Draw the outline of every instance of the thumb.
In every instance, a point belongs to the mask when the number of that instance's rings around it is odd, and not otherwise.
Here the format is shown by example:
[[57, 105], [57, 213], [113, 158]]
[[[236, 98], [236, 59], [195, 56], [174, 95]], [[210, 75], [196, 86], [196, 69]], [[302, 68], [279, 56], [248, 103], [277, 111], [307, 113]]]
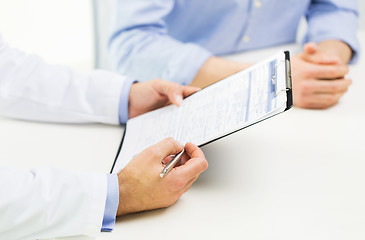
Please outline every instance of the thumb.
[[189, 96], [198, 91], [202, 89], [198, 87], [188, 86], [184, 86], [183, 89], [183, 93], [184, 97], [183, 95], [184, 98]]
[[329, 56], [322, 51], [317, 43], [311, 42], [308, 43], [304, 45], [304, 50], [302, 56], [303, 59], [308, 62], [316, 64], [333, 65], [339, 64], [341, 63], [339, 58], [335, 57]]
[[164, 80], [159, 79], [154, 81], [154, 88], [159, 94], [167, 96], [168, 100], [174, 104], [174, 105], [179, 106], [181, 105], [184, 98], [190, 95], [199, 90], [201, 89], [199, 88], [188, 86], [184, 86], [177, 83], [165, 81], [166, 80]]
[[173, 88], [171, 88], [169, 94], [168, 92], [168, 97], [169, 99], [174, 105], [179, 106], [181, 105], [184, 98], [200, 90], [200, 88], [188, 86], [184, 86], [177, 84], [177, 87]]
[[304, 46], [304, 53], [309, 54], [315, 54], [319, 49], [318, 45], [314, 42], [308, 42], [310, 43], [306, 43]]
[[185, 162], [185, 164], [176, 168], [175, 169], [175, 173], [178, 174], [182, 175], [185, 179], [192, 179], [198, 177], [201, 173], [207, 169], [208, 165], [208, 163], [201, 149], [191, 143], [187, 143], [185, 146], [186, 153], [190, 158], [189, 160]]
[[158, 93], [167, 97], [169, 101], [170, 101], [175, 105], [180, 106], [183, 100], [183, 86], [179, 84], [173, 82], [169, 82], [164, 80], [158, 79], [157, 79], [153, 81], [153, 86], [154, 88]]

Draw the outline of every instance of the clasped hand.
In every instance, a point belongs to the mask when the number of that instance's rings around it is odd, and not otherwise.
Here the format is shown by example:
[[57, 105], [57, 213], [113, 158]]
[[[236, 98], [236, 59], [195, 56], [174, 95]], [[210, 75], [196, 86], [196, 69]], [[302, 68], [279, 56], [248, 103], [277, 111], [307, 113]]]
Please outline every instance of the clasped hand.
[[349, 70], [347, 65], [342, 62], [338, 57], [333, 57], [329, 56], [322, 51], [316, 43], [309, 43], [304, 46], [304, 52], [297, 55], [292, 58], [293, 97], [294, 99], [294, 104], [299, 107], [305, 108], [324, 109], [336, 104], [347, 90], [351, 83], [351, 79], [345, 77]]

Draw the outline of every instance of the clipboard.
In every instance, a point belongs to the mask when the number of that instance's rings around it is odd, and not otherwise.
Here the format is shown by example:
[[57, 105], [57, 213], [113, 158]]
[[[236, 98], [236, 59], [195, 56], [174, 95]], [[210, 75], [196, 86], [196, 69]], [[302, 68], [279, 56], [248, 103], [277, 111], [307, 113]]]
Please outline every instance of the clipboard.
[[[208, 140], [197, 145], [201, 147], [211, 143], [235, 133], [255, 124], [289, 110], [293, 106], [292, 85], [291, 69], [290, 60], [290, 55], [289, 51], [285, 51], [278, 54], [280, 56], [284, 54], [282, 59], [278, 61], [275, 59], [271, 61], [272, 57], [262, 62], [255, 64], [253, 67], [260, 64], [262, 65], [267, 64], [267, 65], [271, 71], [268, 71], [269, 77], [265, 76], [269, 85], [269, 89], [272, 91], [268, 93], [275, 99], [279, 97], [283, 99], [282, 95], [284, 94], [286, 98], [286, 105], [281, 107], [284, 109], [264, 117], [248, 123], [241, 127], [237, 127], [237, 128]], [[135, 155], [128, 157], [125, 163], [121, 164], [122, 159], [119, 159], [122, 151], [125, 144], [128, 131], [128, 121], [120, 144], [112, 167], [110, 173], [115, 173], [120, 171]], [[251, 67], [244, 70], [218, 82], [211, 85], [197, 92], [208, 91], [213, 88], [219, 88], [218, 84], [225, 84], [224, 80], [227, 82], [239, 74], [245, 74], [250, 73]], [[279, 84], [278, 80], [278, 72], [280, 68], [281, 77], [285, 76], [283, 80], [285, 87], [281, 86], [283, 83]], [[196, 93], [184, 99], [194, 98], [193, 97]], [[136, 155], [145, 148], [135, 153]], [[168, 106], [163, 108], [171, 107], [173, 106]], [[160, 110], [158, 111], [162, 112], [165, 110]], [[164, 137], [172, 137], [168, 135]], [[144, 114], [140, 116], [147, 115], [148, 114]], [[167, 112], [170, 109], [166, 109]], [[157, 143], [158, 141], [151, 144]]]

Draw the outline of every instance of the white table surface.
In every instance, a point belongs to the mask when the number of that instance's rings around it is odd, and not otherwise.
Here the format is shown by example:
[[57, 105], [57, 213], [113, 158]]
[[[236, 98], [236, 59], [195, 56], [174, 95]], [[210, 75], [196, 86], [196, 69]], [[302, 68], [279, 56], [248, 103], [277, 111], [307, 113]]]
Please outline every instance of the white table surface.
[[[337, 105], [327, 110], [305, 110], [296, 108], [204, 147], [203, 150], [209, 162], [209, 167], [186, 194], [174, 206], [164, 209], [134, 214], [119, 218], [113, 233], [100, 233], [99, 239], [170, 239], [231, 239], [330, 240], [365, 239], [365, 81], [365, 59], [363, 56], [358, 63], [351, 68], [352, 85], [348, 92]], [[122, 127], [99, 125], [66, 125], [33, 123], [0, 118], [0, 163], [27, 169], [41, 165], [59, 166], [66, 169], [108, 172], [113, 162], [123, 131]], [[276, 52], [280, 48], [272, 48], [228, 57], [234, 59], [256, 61]], [[359, 36], [365, 48], [365, 31], [360, 31]], [[296, 45], [286, 46], [292, 50], [298, 49]]]

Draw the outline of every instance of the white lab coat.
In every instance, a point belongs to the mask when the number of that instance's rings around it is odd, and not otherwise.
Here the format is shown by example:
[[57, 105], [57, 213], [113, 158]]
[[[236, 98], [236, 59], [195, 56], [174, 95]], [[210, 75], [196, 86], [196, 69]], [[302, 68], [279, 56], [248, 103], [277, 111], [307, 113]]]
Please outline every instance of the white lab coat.
[[[99, 174], [72, 172], [49, 168], [41, 168], [28, 171], [23, 171], [9, 167], [0, 166], [0, 239], [8, 240], [15, 239], [43, 239], [68, 236], [92, 236], [98, 233], [101, 228], [105, 205], [107, 188], [107, 179], [105, 174]], [[46, 64], [42, 59], [34, 55], [27, 55], [6, 45], [0, 36], [0, 115], [14, 118], [38, 121], [80, 123], [95, 122], [113, 124], [118, 124], [119, 99], [125, 78], [115, 74], [99, 70], [93, 71], [86, 74], [80, 74], [67, 67]]]

